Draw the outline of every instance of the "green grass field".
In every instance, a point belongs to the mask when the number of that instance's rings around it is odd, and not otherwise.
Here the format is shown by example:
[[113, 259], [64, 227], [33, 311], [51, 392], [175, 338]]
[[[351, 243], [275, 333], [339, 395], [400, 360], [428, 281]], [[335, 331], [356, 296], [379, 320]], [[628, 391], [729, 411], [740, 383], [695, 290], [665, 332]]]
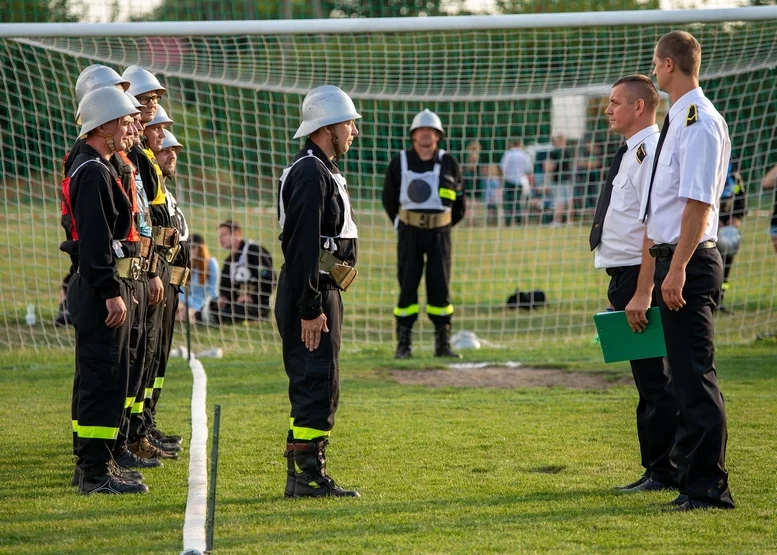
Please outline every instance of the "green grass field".
[[[730, 432], [728, 466], [732, 491], [739, 507], [734, 511], [675, 514], [664, 509], [672, 493], [625, 495], [613, 492], [610, 487], [630, 481], [640, 475], [634, 419], [636, 392], [629, 384], [587, 391], [558, 388], [512, 389], [457, 389], [399, 385], [392, 377], [389, 349], [345, 353], [342, 366], [342, 402], [329, 454], [330, 472], [344, 485], [360, 489], [360, 500], [284, 500], [282, 494], [285, 477], [284, 444], [288, 410], [285, 376], [278, 356], [238, 357], [204, 361], [209, 376], [208, 411], [217, 403], [223, 407], [215, 541], [215, 553], [495, 553], [544, 552], [777, 553], [775, 453], [777, 343], [763, 342], [720, 350], [718, 362], [720, 380], [727, 402]], [[18, 351], [0, 355], [1, 420], [4, 424], [0, 454], [0, 553], [180, 553], [187, 490], [188, 450], [182, 459], [146, 473], [149, 495], [82, 497], [69, 487], [72, 470], [68, 411], [73, 362], [68, 354], [39, 355]], [[182, 359], [172, 359], [159, 419], [164, 429], [189, 435], [190, 372]], [[575, 364], [553, 364], [571, 371], [604, 371], [613, 379], [629, 376], [625, 364], [604, 368], [594, 348], [580, 347]], [[539, 349], [516, 357], [530, 365], [569, 357]], [[419, 369], [437, 366], [435, 359], [422, 356], [402, 366]], [[491, 360], [510, 358], [502, 351], [480, 351], [472, 358]]]

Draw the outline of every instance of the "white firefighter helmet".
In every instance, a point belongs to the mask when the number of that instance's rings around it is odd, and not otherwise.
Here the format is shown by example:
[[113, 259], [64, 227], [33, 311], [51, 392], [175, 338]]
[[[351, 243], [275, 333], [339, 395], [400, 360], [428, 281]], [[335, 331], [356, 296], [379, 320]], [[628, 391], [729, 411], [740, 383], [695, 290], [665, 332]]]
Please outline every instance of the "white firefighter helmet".
[[98, 64], [93, 64], [84, 69], [79, 76], [76, 82], [75, 91], [76, 102], [80, 103], [86, 93], [95, 88], [100, 87], [121, 85], [124, 91], [128, 90], [130, 83], [110, 67]]
[[313, 89], [306, 95], [302, 105], [302, 122], [295, 134], [294, 139], [308, 136], [322, 127], [361, 118], [362, 117], [356, 110], [352, 99], [338, 87], [330, 85], [323, 85]]
[[137, 97], [149, 92], [157, 92], [160, 96], [164, 94], [166, 90], [152, 73], [136, 65], [131, 65], [123, 72], [122, 77], [130, 82], [129, 92]]
[[481, 349], [481, 342], [475, 333], [471, 331], [459, 331], [451, 337], [451, 346], [455, 349], [461, 350], [472, 349]]
[[741, 235], [739, 230], [735, 225], [722, 226], [718, 231], [717, 247], [722, 256], [729, 255], [733, 255], [737, 253], [739, 249], [741, 241]]
[[149, 127], [162, 124], [174, 124], [173, 120], [168, 116], [165, 110], [161, 105], [157, 105], [156, 113], [154, 117], [151, 121], [146, 124], [146, 127]]
[[143, 107], [144, 107], [144, 105], [138, 101], [136, 97], [130, 93], [125, 91], [125, 96], [132, 102], [135, 107], [139, 109]]
[[126, 116], [133, 116], [140, 112], [124, 93], [115, 87], [103, 87], [91, 91], [86, 94], [79, 105], [78, 112], [81, 116], [83, 121], [79, 137], [83, 137], [101, 125]]
[[409, 134], [412, 136], [413, 131], [420, 128], [431, 128], [439, 131], [441, 135], [445, 134], [441, 121], [438, 115], [428, 109], [425, 109], [414, 117], [409, 130]]
[[161, 145], [161, 149], [172, 148], [176, 149], [176, 153], [180, 152], [183, 148], [183, 146], [169, 130], [165, 129], [164, 132], [164, 137]]

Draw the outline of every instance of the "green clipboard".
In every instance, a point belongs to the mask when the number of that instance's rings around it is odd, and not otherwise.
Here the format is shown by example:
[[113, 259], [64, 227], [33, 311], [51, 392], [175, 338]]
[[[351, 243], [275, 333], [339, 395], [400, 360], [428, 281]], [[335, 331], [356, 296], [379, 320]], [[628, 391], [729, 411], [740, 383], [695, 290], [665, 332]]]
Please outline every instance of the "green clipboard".
[[624, 311], [611, 311], [599, 313], [593, 316], [605, 362], [606, 363], [666, 356], [666, 348], [659, 307], [653, 307], [648, 310], [646, 315], [649, 323], [642, 333], [633, 332], [629, 325]]

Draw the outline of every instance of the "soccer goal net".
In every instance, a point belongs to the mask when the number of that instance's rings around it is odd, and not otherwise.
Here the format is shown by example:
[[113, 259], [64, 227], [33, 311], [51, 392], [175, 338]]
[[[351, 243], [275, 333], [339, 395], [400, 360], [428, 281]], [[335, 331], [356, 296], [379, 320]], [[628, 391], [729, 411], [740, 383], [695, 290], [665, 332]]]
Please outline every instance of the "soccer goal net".
[[[468, 195], [468, 215], [453, 231], [452, 299], [455, 330], [470, 330], [491, 345], [517, 350], [536, 344], [590, 345], [595, 335], [591, 315], [607, 307], [607, 276], [595, 270], [587, 239], [596, 198], [620, 139], [609, 131], [604, 111], [613, 81], [632, 73], [650, 74], [653, 48], [660, 35], [677, 28], [692, 31], [703, 47], [701, 85], [729, 123], [736, 180], [746, 190], [747, 212], [741, 220], [742, 243], [729, 274], [723, 312], [716, 317], [721, 341], [744, 341], [777, 328], [776, 257], [769, 235], [774, 192], [762, 190], [761, 179], [777, 161], [776, 114], [777, 8], [746, 8], [734, 10], [590, 13], [557, 15], [253, 22], [143, 23], [97, 25], [0, 25], [0, 180], [2, 184], [0, 292], [0, 346], [49, 349], [72, 345], [72, 330], [54, 326], [69, 258], [57, 249], [62, 239], [58, 205], [62, 158], [76, 137], [74, 87], [79, 71], [94, 62], [120, 70], [135, 63], [155, 73], [169, 91], [161, 103], [175, 122], [171, 129], [184, 147], [172, 189], [186, 214], [191, 232], [202, 234], [219, 266], [228, 253], [218, 246], [218, 223], [229, 218], [242, 226], [244, 237], [259, 242], [272, 253], [276, 273], [282, 264], [276, 208], [279, 174], [302, 143], [293, 139], [304, 95], [315, 86], [334, 83], [352, 95], [361, 114], [359, 137], [341, 163], [354, 203], [360, 238], [359, 279], [345, 295], [344, 347], [359, 348], [392, 343], [398, 290], [396, 275], [396, 234], [380, 203], [384, 174], [391, 158], [410, 145], [408, 129], [413, 116], [426, 107], [438, 113], [447, 132], [442, 147], [459, 161]], [[273, 321], [258, 321], [218, 327], [193, 326], [194, 344], [240, 351], [275, 351], [280, 345]], [[573, 189], [574, 201], [560, 216], [545, 168], [553, 137], [564, 135], [568, 154], [563, 178]], [[517, 140], [531, 159], [533, 182], [510, 200], [499, 171], [503, 154]], [[515, 292], [544, 292], [544, 306], [508, 306]], [[420, 342], [431, 343], [432, 327], [424, 317], [425, 285], [421, 284]], [[575, 358], [576, 349], [560, 349], [559, 357]], [[669, 105], [663, 100], [659, 120]]]

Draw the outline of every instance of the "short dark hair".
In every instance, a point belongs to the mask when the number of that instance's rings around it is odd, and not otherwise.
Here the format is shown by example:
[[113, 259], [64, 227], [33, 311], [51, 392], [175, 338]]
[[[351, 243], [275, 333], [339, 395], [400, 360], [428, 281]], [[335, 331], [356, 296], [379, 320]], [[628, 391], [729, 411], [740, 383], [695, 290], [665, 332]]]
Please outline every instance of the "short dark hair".
[[698, 78], [700, 69], [701, 57], [701, 48], [699, 43], [695, 37], [689, 33], [684, 31], [673, 31], [660, 38], [656, 47], [656, 56], [661, 59], [667, 58], [671, 58], [680, 70], [687, 75]]
[[205, 244], [204, 236], [198, 233], [192, 233], [190, 243], [194, 245], [201, 245]]
[[235, 222], [231, 220], [227, 220], [219, 224], [219, 229], [220, 229], [224, 227], [228, 228], [233, 234], [236, 231], [241, 231], [241, 229], [240, 225]]
[[639, 99], [643, 100], [647, 111], [656, 112], [659, 102], [659, 98], [658, 93], [651, 79], [644, 75], [637, 74], [622, 77], [614, 83], [613, 88], [620, 85], [626, 85], [627, 93], [630, 102], [634, 102]]

